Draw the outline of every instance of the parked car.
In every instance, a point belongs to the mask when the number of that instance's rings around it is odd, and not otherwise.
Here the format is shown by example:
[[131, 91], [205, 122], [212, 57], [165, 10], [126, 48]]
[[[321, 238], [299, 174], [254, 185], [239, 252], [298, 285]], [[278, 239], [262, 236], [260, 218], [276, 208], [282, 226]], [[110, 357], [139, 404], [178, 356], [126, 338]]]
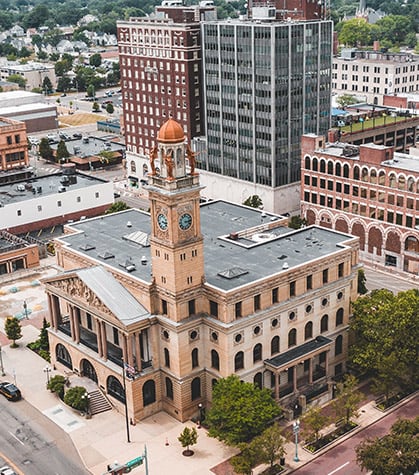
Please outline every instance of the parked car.
[[0, 393], [2, 394], [8, 399], [12, 401], [16, 401], [21, 399], [21, 393], [19, 389], [13, 384], [8, 382], [1, 382], [0, 385]]
[[73, 134], [73, 138], [77, 139], [81, 139], [82, 138], [82, 134], [81, 133], [77, 133], [77, 132]]
[[0, 475], [17, 475], [15, 471], [8, 466], [7, 465], [0, 468]]

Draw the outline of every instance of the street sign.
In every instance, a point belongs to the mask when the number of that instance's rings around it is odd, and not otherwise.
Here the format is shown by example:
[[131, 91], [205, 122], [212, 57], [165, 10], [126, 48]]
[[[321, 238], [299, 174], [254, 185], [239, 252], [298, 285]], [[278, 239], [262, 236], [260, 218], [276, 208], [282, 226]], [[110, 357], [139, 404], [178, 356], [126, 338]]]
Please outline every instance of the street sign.
[[144, 458], [143, 456], [139, 456], [139, 457], [125, 463], [125, 467], [126, 469], [125, 473], [129, 473], [132, 469], [139, 466], [143, 464], [143, 460]]

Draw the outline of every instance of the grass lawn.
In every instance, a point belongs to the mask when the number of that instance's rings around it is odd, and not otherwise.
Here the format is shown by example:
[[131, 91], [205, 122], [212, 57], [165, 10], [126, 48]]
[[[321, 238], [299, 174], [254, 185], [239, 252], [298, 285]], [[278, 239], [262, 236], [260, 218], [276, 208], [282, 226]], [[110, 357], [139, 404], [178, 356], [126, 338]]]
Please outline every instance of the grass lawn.
[[370, 118], [362, 123], [358, 122], [352, 124], [352, 129], [350, 125], [346, 126], [340, 128], [341, 132], [348, 133], [353, 133], [368, 129], [385, 125], [389, 124], [393, 124], [396, 122], [403, 122], [409, 119], [405, 117], [397, 117], [387, 116], [385, 117], [380, 117]]

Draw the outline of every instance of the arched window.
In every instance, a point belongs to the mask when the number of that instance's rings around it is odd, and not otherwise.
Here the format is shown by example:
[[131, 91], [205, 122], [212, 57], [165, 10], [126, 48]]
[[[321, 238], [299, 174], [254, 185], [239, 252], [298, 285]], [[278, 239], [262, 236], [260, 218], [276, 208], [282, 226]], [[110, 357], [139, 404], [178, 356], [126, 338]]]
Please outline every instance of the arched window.
[[211, 353], [211, 367], [217, 370], [219, 370], [220, 366], [219, 359], [219, 355], [217, 351], [216, 350], [212, 350]]
[[369, 180], [369, 171], [367, 167], [363, 167], [362, 170], [361, 180], [364, 182], [368, 182]]
[[383, 185], [385, 185], [385, 181], [386, 175], [384, 171], [382, 169], [380, 172], [379, 170], [378, 184]]
[[313, 334], [313, 324], [310, 320], [305, 326], [304, 332], [304, 336], [305, 340], [312, 338]]
[[71, 369], [73, 369], [71, 356], [67, 349], [60, 343], [58, 343], [56, 347], [56, 357], [58, 362]]
[[328, 161], [327, 164], [327, 172], [329, 175], [333, 175], [334, 174], [333, 167], [333, 161]]
[[167, 397], [172, 400], [174, 399], [173, 394], [173, 383], [171, 379], [167, 377], [165, 379], [166, 393], [166, 397]]
[[168, 349], [166, 348], [164, 348], [164, 356], [165, 366], [168, 368], [170, 368], [170, 354]]
[[405, 190], [406, 184], [406, 179], [403, 175], [399, 175], [398, 180], [398, 189], [401, 190]]
[[255, 345], [253, 349], [253, 361], [254, 363], [258, 361], [262, 360], [262, 345], [259, 343]]
[[323, 315], [322, 319], [321, 317], [321, 322], [320, 329], [321, 333], [327, 332], [328, 330], [328, 315]]
[[359, 180], [360, 176], [360, 170], [358, 166], [354, 166], [353, 171], [353, 179], [355, 180]]
[[280, 352], [280, 341], [279, 336], [274, 336], [271, 341], [271, 355], [273, 355]]
[[409, 176], [407, 183], [407, 188], [409, 192], [413, 192], [414, 190], [414, 178], [410, 177]]
[[414, 253], [419, 253], [419, 243], [418, 239], [414, 236], [409, 236], [406, 238], [405, 245], [405, 250]]
[[196, 348], [194, 349], [193, 349], [191, 354], [192, 364], [192, 368], [195, 368], [199, 366], [198, 353], [198, 349]]
[[192, 379], [191, 388], [191, 399], [193, 400], [197, 399], [201, 397], [201, 381], [199, 377]]
[[213, 378], [211, 381], [211, 386], [213, 390], [216, 385], [218, 381], [217, 379]]
[[396, 177], [395, 173], [390, 173], [389, 176], [389, 185], [391, 188], [395, 188], [396, 186]]
[[326, 163], [324, 159], [320, 159], [319, 161], [320, 167], [320, 171], [321, 173], [325, 173], [326, 171]]
[[148, 171], [148, 167], [147, 164], [143, 164], [143, 168], [142, 166], [143, 171], [143, 175], [147, 175]]
[[343, 350], [343, 337], [344, 336], [340, 335], [336, 338], [335, 343], [335, 356], [337, 356], [341, 354]]
[[123, 386], [117, 378], [111, 375], [107, 379], [107, 394], [122, 402], [125, 402], [125, 392], [123, 388]]
[[244, 353], [241, 351], [235, 355], [234, 363], [235, 371], [236, 371], [240, 370], [244, 368]]
[[343, 175], [345, 178], [349, 178], [349, 166], [348, 164], [344, 164], [343, 169]]
[[371, 169], [370, 172], [370, 181], [371, 183], [376, 184], [377, 182], [377, 171], [375, 169]]
[[136, 166], [135, 161], [131, 161], [130, 164], [131, 172], [135, 173], [136, 171]]
[[344, 310], [343, 308], [339, 308], [336, 313], [336, 326], [342, 325], [343, 324]]
[[315, 156], [312, 160], [312, 170], [314, 171], [318, 171], [318, 160]]
[[253, 384], [260, 389], [262, 389], [262, 374], [263, 373], [259, 372], [254, 376]]
[[156, 393], [155, 384], [154, 380], [150, 380], [146, 381], [142, 388], [143, 402], [144, 407], [153, 403], [156, 401]]
[[311, 161], [310, 156], [306, 156], [305, 159], [305, 169], [310, 170], [311, 168]]
[[335, 166], [335, 175], [337, 176], [341, 176], [342, 172], [341, 169], [341, 165], [338, 161]]
[[296, 329], [292, 329], [289, 331], [288, 338], [288, 347], [291, 347], [296, 345], [297, 343], [297, 333]]

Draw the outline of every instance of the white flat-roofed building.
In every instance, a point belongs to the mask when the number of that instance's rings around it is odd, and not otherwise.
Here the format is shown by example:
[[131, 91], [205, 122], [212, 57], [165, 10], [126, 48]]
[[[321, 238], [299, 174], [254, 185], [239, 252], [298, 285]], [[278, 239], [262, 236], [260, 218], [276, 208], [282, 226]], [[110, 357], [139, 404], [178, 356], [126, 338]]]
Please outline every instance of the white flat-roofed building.
[[97, 216], [103, 213], [114, 202], [113, 191], [113, 184], [97, 178], [77, 173], [69, 174], [63, 173], [36, 178], [16, 183], [0, 185], [0, 217], [1, 229], [16, 234], [20, 234], [73, 221], [79, 220], [82, 216], [89, 217]]

